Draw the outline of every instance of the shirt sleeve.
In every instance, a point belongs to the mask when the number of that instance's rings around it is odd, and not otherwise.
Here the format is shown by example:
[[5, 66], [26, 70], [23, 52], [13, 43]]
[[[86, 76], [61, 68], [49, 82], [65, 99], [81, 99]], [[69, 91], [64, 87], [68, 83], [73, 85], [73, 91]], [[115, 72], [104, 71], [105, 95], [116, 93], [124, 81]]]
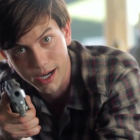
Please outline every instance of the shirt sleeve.
[[140, 140], [140, 81], [139, 70], [137, 69], [126, 69], [118, 78], [115, 83], [109, 95], [107, 100], [103, 105], [101, 110], [97, 118], [96, 125], [96, 131], [98, 135], [98, 139], [103, 140], [127, 140], [125, 139], [134, 140]]

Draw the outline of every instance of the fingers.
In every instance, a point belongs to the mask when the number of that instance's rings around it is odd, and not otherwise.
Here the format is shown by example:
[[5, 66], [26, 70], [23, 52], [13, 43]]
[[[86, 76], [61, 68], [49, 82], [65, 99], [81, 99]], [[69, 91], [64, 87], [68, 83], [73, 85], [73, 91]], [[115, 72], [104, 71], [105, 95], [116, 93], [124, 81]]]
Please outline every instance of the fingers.
[[[35, 118], [28, 122], [27, 122], [20, 124], [10, 124], [6, 122], [3, 121], [1, 124], [1, 126], [3, 129], [5, 131], [9, 133], [13, 133], [19, 131], [26, 131], [31, 129], [37, 126], [38, 126], [39, 122], [39, 120], [36, 116]], [[15, 129], [12, 129], [13, 128]]]
[[9, 98], [6, 92], [3, 92], [1, 96], [0, 107], [0, 124], [1, 122], [1, 121], [5, 120], [9, 123], [15, 123], [15, 124], [19, 123], [19, 119], [17, 118], [19, 118], [19, 114], [15, 113], [12, 113], [10, 106], [10, 103]]
[[19, 125], [15, 125], [9, 124], [5, 122], [4, 121], [1, 125], [1, 127], [3, 131], [4, 132], [8, 135], [13, 138], [29, 137], [35, 135], [37, 135], [40, 131], [41, 128], [38, 124], [39, 122], [37, 118], [36, 118], [30, 122], [22, 124], [21, 126]]
[[[17, 125], [16, 128], [19, 132], [19, 130], [22, 131], [29, 130], [37, 126], [38, 124], [39, 126], [39, 119], [36, 117], [30, 121], [20, 124], [22, 125]], [[12, 132], [12, 131], [11, 130], [11, 132]]]
[[1, 112], [0, 113], [1, 115], [6, 116], [7, 123], [12, 124], [17, 124], [27, 122], [33, 119], [36, 115], [36, 111], [34, 105], [33, 105], [29, 96], [28, 97], [27, 95], [25, 99], [29, 107], [29, 109], [26, 114], [26, 116], [22, 117], [17, 113], [13, 113], [10, 108], [10, 105], [7, 93], [5, 91], [2, 95], [2, 102], [1, 100], [2, 107], [0, 107]]
[[41, 129], [41, 127], [39, 125], [29, 130], [25, 131], [15, 132], [11, 134], [10, 134], [12, 138], [16, 138], [29, 137], [39, 134], [39, 133]]
[[5, 115], [7, 114], [3, 115], [0, 115], [0, 126], [2, 122], [5, 121], [10, 124], [19, 124], [19, 119], [20, 115], [18, 114], [12, 113], [8, 113], [10, 114]]
[[[0, 125], [2, 130], [8, 135], [13, 138], [30, 137], [30, 136], [37, 135], [40, 131], [41, 127], [39, 125], [39, 120], [36, 116], [36, 111], [34, 105], [33, 105], [29, 96], [25, 96], [27, 97], [25, 99], [28, 105], [29, 109], [26, 113], [26, 116], [22, 117], [17, 113], [14, 113], [10, 111], [9, 110], [10, 105], [8, 97], [5, 92], [4, 92], [2, 96], [2, 100], [0, 104], [0, 110], [2, 110], [4, 111], [0, 111]], [[6, 106], [6, 108], [3, 107]]]
[[31, 101], [30, 96], [26, 96], [25, 101], [26, 99], [27, 105], [28, 103], [29, 110], [27, 110], [26, 115], [27, 116], [22, 117], [17, 113], [9, 113], [9, 116], [7, 120], [9, 120], [7, 122], [11, 124], [15, 123], [13, 124], [19, 124], [24, 123], [30, 121], [34, 118], [35, 118], [36, 114], [36, 111], [34, 106]]
[[20, 131], [12, 133], [9, 133], [5, 131], [2, 129], [1, 130], [2, 134], [6, 137], [5, 138], [9, 140], [14, 138], [15, 139], [20, 139], [24, 137], [29, 137], [39, 134], [39, 133], [41, 129], [41, 128], [39, 125], [35, 127], [34, 128], [27, 131]]

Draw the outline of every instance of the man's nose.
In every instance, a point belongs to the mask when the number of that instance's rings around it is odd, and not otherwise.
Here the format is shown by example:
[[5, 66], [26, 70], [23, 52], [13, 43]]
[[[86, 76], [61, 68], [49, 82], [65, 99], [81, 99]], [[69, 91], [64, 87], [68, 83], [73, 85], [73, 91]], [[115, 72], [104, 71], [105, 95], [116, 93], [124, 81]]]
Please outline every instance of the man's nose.
[[34, 68], [40, 68], [45, 66], [43, 65], [47, 65], [49, 61], [48, 60], [47, 53], [42, 49], [37, 49], [33, 51], [32, 53], [31, 60], [32, 58], [31, 64], [32, 62], [31, 66], [32, 64]]

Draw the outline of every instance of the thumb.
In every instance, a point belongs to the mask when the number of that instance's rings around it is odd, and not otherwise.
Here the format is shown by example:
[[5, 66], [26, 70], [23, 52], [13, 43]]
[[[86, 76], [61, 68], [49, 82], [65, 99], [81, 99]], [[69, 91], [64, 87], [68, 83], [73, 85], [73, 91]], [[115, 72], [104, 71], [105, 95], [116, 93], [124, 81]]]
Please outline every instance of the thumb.
[[8, 108], [10, 108], [10, 101], [8, 96], [6, 92], [4, 91], [1, 95], [1, 101], [2, 105]]
[[0, 115], [0, 122], [4, 121], [6, 118], [2, 115]]
[[[6, 119], [6, 117], [2, 115], [0, 115], [0, 129], [1, 131], [1, 127], [4, 122]], [[0, 138], [0, 140], [1, 140], [1, 139]]]
[[34, 109], [35, 108], [33, 104], [32, 103], [30, 96], [26, 95], [26, 98], [25, 99], [29, 108], [30, 109]]

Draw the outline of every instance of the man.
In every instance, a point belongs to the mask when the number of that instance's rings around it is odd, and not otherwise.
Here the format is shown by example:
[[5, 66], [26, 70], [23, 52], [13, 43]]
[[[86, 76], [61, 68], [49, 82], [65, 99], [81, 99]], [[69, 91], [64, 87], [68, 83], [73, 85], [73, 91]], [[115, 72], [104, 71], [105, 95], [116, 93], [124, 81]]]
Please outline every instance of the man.
[[[111, 139], [120, 140], [127, 139], [136, 140], [140, 139], [140, 92], [139, 71], [138, 66], [134, 59], [128, 54], [115, 49], [103, 46], [83, 46], [78, 42], [71, 39], [70, 19], [64, 0], [0, 0], [0, 41], [1, 53], [11, 68], [11, 72], [24, 90], [27, 95], [26, 99], [29, 109], [24, 117], [22, 117], [17, 113], [11, 111], [9, 100], [5, 91], [2, 92], [0, 107], [0, 124], [2, 133], [1, 138], [7, 140], [20, 139], [24, 137], [31, 137], [36, 140], [94, 140], [113, 140]], [[9, 72], [7, 76], [11, 73]]]

